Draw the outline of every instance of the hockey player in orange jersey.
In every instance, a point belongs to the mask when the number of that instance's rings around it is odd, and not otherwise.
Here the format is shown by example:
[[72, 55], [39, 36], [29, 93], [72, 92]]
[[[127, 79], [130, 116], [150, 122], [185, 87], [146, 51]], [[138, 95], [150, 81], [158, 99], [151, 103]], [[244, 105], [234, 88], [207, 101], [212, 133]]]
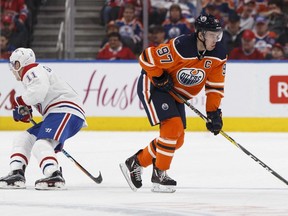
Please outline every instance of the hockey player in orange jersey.
[[195, 21], [196, 32], [190, 35], [182, 35], [171, 40], [166, 44], [161, 44], [156, 47], [149, 47], [144, 50], [140, 56], [139, 60], [142, 70], [138, 83], [138, 95], [144, 107], [149, 120], [152, 126], [160, 124], [160, 132], [159, 136], [150, 142], [148, 146], [140, 150], [134, 155], [127, 159], [120, 167], [131, 189], [135, 191], [142, 186], [141, 172], [142, 168], [153, 164], [153, 171], [151, 180], [153, 184], [152, 192], [175, 192], [176, 181], [169, 177], [166, 172], [169, 168], [176, 150], [182, 146], [184, 141], [184, 131], [186, 127], [186, 118], [184, 105], [170, 90], [173, 88], [185, 98], [190, 99], [195, 96], [204, 88], [207, 97], [206, 104], [207, 117], [211, 120], [206, 125], [207, 129], [216, 135], [222, 130], [222, 113], [220, 107], [221, 98], [224, 96], [224, 87], [225, 71], [227, 56], [224, 48], [221, 42], [222, 34], [222, 29], [220, 23], [214, 16], [202, 14]]

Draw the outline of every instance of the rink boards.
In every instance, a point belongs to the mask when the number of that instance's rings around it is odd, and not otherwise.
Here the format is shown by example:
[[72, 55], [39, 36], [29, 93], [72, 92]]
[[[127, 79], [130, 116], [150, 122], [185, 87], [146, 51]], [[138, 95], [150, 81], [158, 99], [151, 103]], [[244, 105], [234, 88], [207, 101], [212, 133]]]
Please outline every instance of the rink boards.
[[[145, 113], [137, 95], [137, 81], [141, 70], [138, 63], [129, 61], [114, 62], [92, 61], [63, 61], [59, 62], [47, 61], [40, 62], [51, 68], [68, 82], [79, 94], [83, 99], [84, 109], [85, 109], [89, 126], [86, 130], [125, 130], [129, 131], [150, 130], [157, 130], [158, 127], [150, 127]], [[226, 70], [225, 96], [222, 101], [221, 107], [223, 112], [224, 126], [224, 131], [288, 131], [288, 76], [287, 70], [288, 62], [262, 62], [228, 62]], [[22, 91], [22, 87], [20, 83], [16, 82], [14, 76], [9, 70], [8, 62], [0, 62], [0, 71], [6, 76], [2, 76], [0, 87], [0, 130], [12, 130], [25, 129], [31, 125], [22, 123], [15, 123], [11, 117], [11, 105], [10, 98], [14, 95], [20, 95]], [[202, 131], [206, 130], [203, 120], [194, 114], [193, 111], [187, 108], [187, 130], [196, 131]], [[191, 100], [192, 105], [205, 114], [205, 95], [203, 90], [199, 95]], [[42, 121], [37, 111], [33, 112], [36, 121]]]

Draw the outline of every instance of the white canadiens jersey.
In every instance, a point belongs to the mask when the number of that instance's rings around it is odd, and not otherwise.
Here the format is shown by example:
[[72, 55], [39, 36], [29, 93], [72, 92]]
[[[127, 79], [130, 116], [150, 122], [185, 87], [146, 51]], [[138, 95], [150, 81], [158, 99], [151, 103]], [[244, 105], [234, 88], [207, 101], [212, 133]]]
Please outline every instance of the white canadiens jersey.
[[83, 109], [83, 105], [81, 101], [79, 96], [71, 86], [59, 77], [48, 67], [44, 66], [40, 64], [33, 64], [26, 67], [29, 69], [24, 69], [21, 81], [23, 83], [25, 90], [22, 96], [23, 101], [28, 105], [34, 106], [39, 112], [43, 116], [43, 120], [50, 113], [70, 113], [79, 117], [84, 120], [83, 126], [87, 126], [85, 118], [85, 113]]

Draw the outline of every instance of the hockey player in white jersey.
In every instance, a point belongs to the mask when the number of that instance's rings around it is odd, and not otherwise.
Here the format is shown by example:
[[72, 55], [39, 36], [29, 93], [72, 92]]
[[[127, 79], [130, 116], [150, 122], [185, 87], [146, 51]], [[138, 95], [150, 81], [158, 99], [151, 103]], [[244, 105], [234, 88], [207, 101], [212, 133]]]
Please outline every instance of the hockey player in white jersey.
[[65, 188], [65, 182], [58, 164], [56, 153], [62, 150], [65, 140], [75, 135], [83, 127], [87, 126], [85, 118], [85, 113], [82, 107], [82, 103], [77, 93], [64, 81], [57, 76], [50, 68], [37, 63], [33, 50], [28, 48], [18, 48], [10, 55], [10, 67], [17, 80], [22, 82], [25, 90], [21, 95], [17, 96], [12, 104], [13, 108], [13, 119], [17, 121], [29, 123], [32, 117], [32, 107], [37, 110], [43, 117], [43, 121], [33, 126], [26, 131], [22, 132], [13, 142], [12, 151], [10, 158], [10, 168], [11, 172], [7, 176], [0, 178], [0, 188], [25, 188], [25, 168], [27, 167], [31, 153], [34, 155], [45, 177], [35, 182], [35, 189], [44, 190], [62, 189]]

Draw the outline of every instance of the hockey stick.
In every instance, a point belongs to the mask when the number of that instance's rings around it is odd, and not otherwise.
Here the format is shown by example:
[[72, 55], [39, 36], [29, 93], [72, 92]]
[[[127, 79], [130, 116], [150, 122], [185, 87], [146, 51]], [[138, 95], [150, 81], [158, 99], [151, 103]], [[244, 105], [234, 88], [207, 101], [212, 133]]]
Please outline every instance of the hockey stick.
[[100, 170], [99, 172], [99, 176], [97, 177], [95, 177], [92, 175], [72, 157], [66, 150], [62, 149], [62, 153], [66, 156], [80, 168], [83, 172], [95, 182], [98, 184], [100, 184], [101, 183], [103, 179]]
[[[288, 185], [288, 181], [286, 180], [282, 177], [276, 172], [262, 161], [238, 143], [232, 138], [222, 130], [221, 129], [220, 134], [223, 136], [229, 141], [240, 149], [247, 155], [269, 172], [287, 185]], [[206, 122], [207, 122], [211, 121], [196, 108], [190, 103], [174, 89], [171, 89], [171, 92], [176, 96], [192, 110], [201, 118]]]
[[[89, 177], [95, 182], [98, 184], [100, 184], [101, 183], [103, 179], [100, 170], [99, 173], [98, 177], [95, 177], [88, 172], [81, 164], [77, 162], [78, 161], [74, 159], [66, 150], [62, 149], [61, 152], [77, 166]], [[30, 121], [34, 125], [38, 124], [31, 118]]]

